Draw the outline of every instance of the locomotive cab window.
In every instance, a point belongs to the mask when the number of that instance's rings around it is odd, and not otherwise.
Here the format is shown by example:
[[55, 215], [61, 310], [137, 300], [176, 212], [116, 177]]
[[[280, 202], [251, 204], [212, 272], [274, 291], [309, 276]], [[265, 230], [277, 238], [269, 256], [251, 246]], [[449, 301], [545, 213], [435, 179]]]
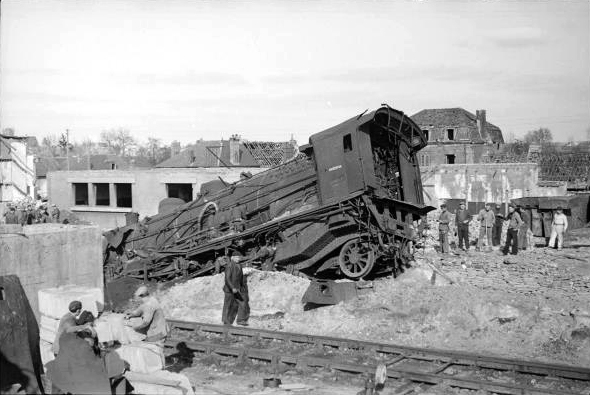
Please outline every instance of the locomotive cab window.
[[351, 134], [346, 134], [348, 135], [343, 136], [343, 146], [344, 152], [348, 152], [352, 151], [352, 141]]

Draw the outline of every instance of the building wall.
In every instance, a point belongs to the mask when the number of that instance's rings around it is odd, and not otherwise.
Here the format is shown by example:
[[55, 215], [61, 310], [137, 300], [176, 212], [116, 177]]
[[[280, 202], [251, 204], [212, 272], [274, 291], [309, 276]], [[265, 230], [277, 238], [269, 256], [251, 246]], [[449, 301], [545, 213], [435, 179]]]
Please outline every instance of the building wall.
[[100, 229], [96, 226], [81, 226], [50, 224], [38, 224], [40, 225], [24, 226], [23, 231], [26, 236], [11, 234], [0, 234], [0, 275], [14, 274], [18, 276], [38, 319], [38, 293], [40, 289], [72, 284], [76, 285], [103, 288], [102, 255], [102, 237]]
[[[166, 184], [192, 184], [192, 198], [195, 199], [203, 183], [221, 178], [227, 182], [234, 182], [239, 180], [241, 171], [249, 171], [253, 174], [265, 169], [257, 168], [155, 168], [157, 169], [129, 170], [124, 171], [116, 170], [102, 170], [66, 171], [49, 172], [47, 176], [48, 199], [51, 204], [55, 204], [61, 209], [65, 208], [73, 212], [79, 218], [99, 225], [102, 230], [126, 225], [125, 214], [131, 212], [139, 213], [140, 217], [149, 216], [157, 214], [159, 202], [163, 199], [168, 197]], [[131, 207], [118, 207], [116, 203], [116, 194], [115, 183], [131, 184], [132, 202]], [[109, 184], [110, 194], [110, 206], [96, 206], [93, 184], [104, 183]], [[88, 184], [89, 205], [74, 205], [74, 183], [84, 183]]]
[[468, 164], [440, 165], [421, 168], [425, 202], [436, 207], [446, 200], [451, 199], [466, 199], [470, 202], [482, 202], [507, 203], [511, 199], [530, 196], [560, 196], [566, 193], [565, 186], [551, 188], [538, 186], [538, 165], [533, 163], [517, 163], [515, 164]]
[[0, 201], [17, 201], [29, 196], [34, 198], [35, 173], [34, 158], [32, 155], [27, 155], [25, 140], [11, 139], [4, 139], [4, 142], [10, 145], [10, 156], [11, 160], [4, 161], [0, 161]]
[[436, 165], [447, 164], [447, 155], [455, 155], [455, 164], [476, 163], [486, 163], [488, 159], [491, 155], [499, 150], [500, 145], [496, 144], [473, 144], [469, 143], [447, 144], [440, 144], [429, 142], [429, 144], [417, 153], [420, 166], [432, 166]]

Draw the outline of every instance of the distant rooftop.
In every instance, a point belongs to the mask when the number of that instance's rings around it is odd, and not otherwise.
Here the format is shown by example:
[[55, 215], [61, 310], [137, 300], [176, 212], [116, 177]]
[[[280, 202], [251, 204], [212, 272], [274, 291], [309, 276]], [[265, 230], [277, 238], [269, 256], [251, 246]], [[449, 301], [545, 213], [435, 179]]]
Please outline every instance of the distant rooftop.
[[283, 142], [253, 142], [241, 140], [237, 135], [227, 140], [198, 141], [190, 145], [178, 154], [160, 163], [155, 167], [162, 168], [218, 167], [272, 167], [280, 164], [294, 157], [298, 153], [295, 141]]

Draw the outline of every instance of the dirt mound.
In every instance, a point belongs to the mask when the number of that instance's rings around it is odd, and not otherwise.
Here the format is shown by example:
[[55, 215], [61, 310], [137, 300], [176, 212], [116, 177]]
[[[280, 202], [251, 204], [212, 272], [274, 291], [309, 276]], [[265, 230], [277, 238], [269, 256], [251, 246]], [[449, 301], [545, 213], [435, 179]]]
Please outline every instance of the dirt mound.
[[[158, 292], [157, 296], [168, 318], [216, 323], [220, 323], [224, 295], [222, 290], [224, 283], [224, 274], [197, 278], [184, 283], [176, 285], [164, 291]], [[304, 311], [300, 300], [309, 285], [309, 280], [283, 273], [253, 270], [247, 277], [249, 289], [251, 313], [252, 318], [271, 316], [279, 312], [284, 313], [295, 313]]]

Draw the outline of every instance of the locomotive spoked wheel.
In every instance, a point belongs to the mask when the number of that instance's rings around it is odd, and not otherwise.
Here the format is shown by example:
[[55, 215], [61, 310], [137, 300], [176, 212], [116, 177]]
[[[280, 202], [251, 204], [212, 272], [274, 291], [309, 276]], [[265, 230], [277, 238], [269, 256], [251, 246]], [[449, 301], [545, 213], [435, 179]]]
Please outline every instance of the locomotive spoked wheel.
[[343, 274], [350, 278], [359, 278], [365, 276], [372, 270], [375, 260], [375, 255], [368, 242], [360, 240], [351, 240], [342, 247], [339, 257], [339, 267]]

